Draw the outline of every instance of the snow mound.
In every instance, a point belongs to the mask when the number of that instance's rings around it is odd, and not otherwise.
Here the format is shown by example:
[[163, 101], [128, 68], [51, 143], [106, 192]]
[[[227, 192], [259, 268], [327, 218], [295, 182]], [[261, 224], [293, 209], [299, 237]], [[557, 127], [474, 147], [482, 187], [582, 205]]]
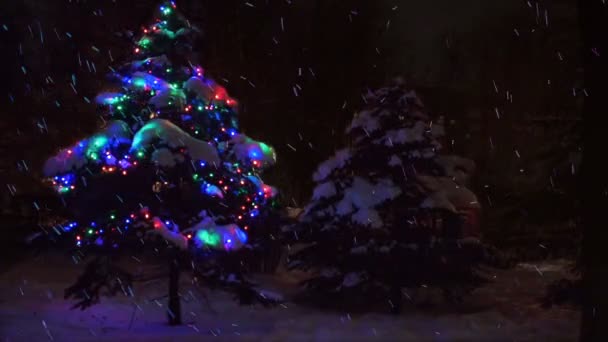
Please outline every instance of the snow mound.
[[317, 200], [323, 198], [329, 198], [337, 194], [336, 189], [336, 188], [333, 182], [330, 181], [319, 184], [313, 191], [313, 197], [312, 195], [313, 200]]
[[480, 208], [476, 195], [471, 191], [465, 187], [457, 184], [451, 178], [445, 177], [435, 177], [422, 175], [418, 175], [417, 180], [422, 187], [427, 196], [420, 205], [424, 208], [430, 208], [445, 209], [456, 213], [460, 209], [475, 209]]
[[116, 120], [110, 122], [102, 130], [90, 137], [81, 141], [66, 149], [61, 150], [57, 155], [50, 158], [46, 161], [43, 170], [44, 175], [48, 177], [53, 176], [80, 168], [86, 165], [90, 159], [95, 159], [94, 155], [98, 154], [106, 148], [110, 146], [116, 146], [120, 144], [129, 144], [131, 135], [128, 125], [124, 121]]
[[370, 225], [374, 228], [380, 228], [383, 223], [378, 213], [374, 208], [385, 201], [395, 198], [401, 194], [401, 189], [395, 185], [390, 179], [385, 178], [380, 180], [374, 184], [363, 178], [355, 176], [352, 184], [349, 188], [345, 189], [343, 197], [336, 205], [336, 213], [341, 216], [352, 214], [351, 219], [354, 222], [366, 226]]
[[159, 166], [164, 167], [174, 167], [178, 163], [184, 161], [183, 156], [177, 154], [173, 154], [169, 149], [165, 148], [159, 148], [153, 152], [151, 157], [151, 161]]
[[205, 247], [218, 250], [239, 250], [247, 243], [247, 236], [245, 232], [235, 224], [221, 225], [216, 225], [213, 219], [207, 216], [202, 218], [198, 223], [183, 232], [191, 232], [194, 236], [194, 242], [199, 247]]
[[192, 93], [198, 98], [207, 102], [210, 102], [214, 100], [228, 100], [229, 104], [235, 103], [233, 99], [229, 99], [226, 89], [211, 79], [194, 76], [184, 82], [183, 87], [184, 91]]
[[148, 235], [158, 235], [169, 242], [172, 243], [179, 248], [183, 250], [186, 250], [188, 246], [188, 241], [185, 236], [182, 235], [177, 227], [173, 230], [169, 229], [165, 223], [159, 217], [153, 217], [153, 223], [154, 229], [147, 232]]
[[373, 141], [373, 143], [378, 144], [383, 144], [390, 147], [391, 146], [399, 144], [405, 144], [424, 141], [425, 137], [424, 135], [428, 127], [425, 123], [421, 121], [417, 121], [412, 128], [403, 128], [395, 130], [388, 130], [384, 136], [380, 138]]
[[243, 134], [237, 134], [228, 141], [227, 146], [229, 146], [229, 153], [233, 154], [239, 162], [258, 164], [257, 166], [267, 167], [276, 164], [276, 154], [274, 149], [270, 146], [262, 142], [257, 141]]
[[215, 83], [211, 80], [199, 77], [194, 76], [184, 82], [183, 87], [184, 91], [193, 93], [197, 98], [208, 101], [214, 99], [215, 95]]
[[168, 59], [166, 55], [161, 55], [159, 56], [151, 57], [141, 60], [137, 60], [127, 64], [131, 69], [136, 70], [141, 68], [144, 66], [151, 66], [156, 68], [163, 67], [171, 65], [171, 63], [169, 59]]
[[331, 158], [327, 160], [320, 164], [317, 170], [313, 175], [313, 180], [317, 182], [323, 181], [331, 174], [333, 170], [344, 167], [346, 163], [351, 157], [351, 151], [348, 149], [344, 149], [337, 151], [335, 155]]
[[153, 97], [148, 100], [148, 103], [158, 109], [169, 107], [174, 107], [181, 108], [185, 105], [186, 101], [186, 96], [181, 90], [177, 89], [169, 89], [167, 90], [157, 91]]
[[[182, 147], [186, 148], [187, 152], [192, 159], [198, 161], [202, 161], [212, 164], [218, 164], [220, 160], [217, 151], [214, 146], [206, 142], [201, 141], [192, 137], [170, 121], [161, 119], [156, 119], [148, 122], [135, 134], [131, 147], [131, 151], [134, 151], [151, 148], [153, 143], [158, 142], [171, 148], [178, 148]], [[168, 156], [164, 152], [162, 160], [170, 164]]]
[[155, 91], [162, 91], [170, 89], [171, 85], [163, 79], [144, 72], [134, 72], [131, 78], [127, 77], [124, 78], [126, 87], [131, 90], [140, 90], [146, 88], [151, 89]]
[[111, 92], [102, 92], [97, 95], [95, 99], [95, 102], [100, 105], [109, 105], [114, 103], [124, 96], [124, 94], [123, 93]]
[[370, 111], [366, 110], [359, 113], [355, 115], [354, 119], [352, 121], [350, 126], [348, 126], [346, 132], [350, 132], [356, 128], [360, 128], [364, 129], [368, 133], [372, 133], [380, 128], [380, 124], [378, 119], [372, 115]]

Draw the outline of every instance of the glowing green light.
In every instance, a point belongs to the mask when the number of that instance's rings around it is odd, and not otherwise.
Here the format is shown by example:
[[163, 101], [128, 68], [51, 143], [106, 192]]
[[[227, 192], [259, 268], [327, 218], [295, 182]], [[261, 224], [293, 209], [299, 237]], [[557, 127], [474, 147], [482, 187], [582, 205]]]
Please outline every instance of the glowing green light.
[[113, 214], [109, 216], [111, 217], [110, 218], [113, 220], [115, 219], [115, 215]]
[[141, 87], [145, 87], [146, 85], [146, 83], [144, 79], [139, 78], [135, 80], [134, 80], [133, 84], [136, 86]]
[[142, 151], [138, 151], [137, 154], [137, 156], [141, 158], [142, 157], [144, 156], [144, 152]]
[[264, 143], [260, 143], [260, 146], [262, 150], [264, 153], [268, 153], [272, 151], [272, 148], [266, 144]]
[[215, 175], [212, 173], [210, 173], [209, 176], [212, 177]]
[[171, 72], [171, 70], [172, 69], [168, 68], [166, 70], [167, 73]]
[[198, 174], [194, 174], [193, 177], [194, 180], [197, 180], [199, 176]]
[[149, 38], [145, 37], [143, 37], [138, 43], [139, 46], [144, 47], [148, 46], [151, 42]]
[[197, 110], [198, 109], [200, 111], [204, 110], [203, 109], [203, 106], [198, 106]]
[[123, 106], [122, 105], [118, 105], [117, 108], [118, 110], [122, 110], [123, 108]]
[[90, 152], [89, 156], [91, 159], [96, 160], [98, 159], [98, 157], [97, 153], [93, 153], [95, 152], [91, 153]]
[[99, 136], [94, 139], [93, 144], [94, 147], [101, 147], [106, 144], [108, 139], [104, 136]]
[[208, 230], [199, 230], [196, 235], [198, 239], [202, 241], [204, 245], [216, 246], [220, 244], [221, 240], [219, 234], [207, 231]]
[[88, 234], [93, 234], [93, 230], [91, 229], [89, 229], [88, 232]]

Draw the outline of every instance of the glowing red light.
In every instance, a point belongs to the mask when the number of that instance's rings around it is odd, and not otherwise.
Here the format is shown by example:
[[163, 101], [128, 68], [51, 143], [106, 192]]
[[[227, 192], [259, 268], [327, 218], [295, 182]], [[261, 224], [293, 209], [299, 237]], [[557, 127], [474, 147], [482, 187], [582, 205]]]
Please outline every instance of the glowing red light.
[[125, 170], [123, 170], [122, 173], [123, 175], [127, 175], [127, 171]]
[[192, 237], [191, 233], [190, 235], [189, 233], [187, 236], [188, 239], [191, 239]]
[[71, 149], [67, 151], [67, 152], [70, 156], [73, 152]]
[[135, 50], [135, 53], [139, 53], [140, 51], [139, 47], [138, 49], [137, 47]]
[[78, 234], [78, 236], [76, 236], [76, 238], [79, 242], [81, 239], [81, 238]]

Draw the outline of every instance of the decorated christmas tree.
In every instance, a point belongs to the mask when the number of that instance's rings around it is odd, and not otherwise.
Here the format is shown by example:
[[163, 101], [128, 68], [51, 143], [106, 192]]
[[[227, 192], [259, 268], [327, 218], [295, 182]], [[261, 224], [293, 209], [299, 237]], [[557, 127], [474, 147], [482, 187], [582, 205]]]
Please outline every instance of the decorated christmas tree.
[[395, 311], [399, 308], [402, 288], [415, 288], [421, 286], [438, 286], [451, 296], [473, 287], [481, 280], [475, 271], [480, 249], [476, 234], [464, 231], [466, 210], [479, 210], [476, 197], [465, 185], [475, 165], [469, 160], [454, 156], [446, 156], [439, 153], [444, 130], [442, 119], [434, 121], [427, 115], [417, 95], [400, 84], [368, 93], [365, 97], [366, 108], [355, 116], [347, 130], [350, 146], [336, 152], [334, 156], [320, 164], [313, 177], [316, 184], [311, 200], [302, 213], [297, 224], [286, 230], [295, 245], [289, 263], [290, 268], [311, 271], [313, 276], [306, 282], [309, 290], [339, 298], [336, 294], [344, 295], [346, 300], [365, 298], [372, 301], [386, 298]]
[[[179, 323], [179, 300], [177, 296], [178, 261], [186, 254], [195, 262], [187, 265], [207, 265], [199, 273], [224, 278], [227, 272], [239, 272], [221, 263], [221, 257], [242, 250], [250, 249], [268, 235], [260, 221], [272, 214], [275, 203], [276, 190], [261, 181], [261, 170], [275, 164], [274, 148], [245, 136], [239, 129], [237, 117], [237, 102], [229, 96], [225, 89], [206, 76], [203, 69], [191, 60], [200, 31], [179, 13], [173, 1], [165, 1], [159, 7], [153, 23], [143, 28], [133, 48], [133, 60], [117, 68], [110, 74], [111, 84], [95, 98], [104, 122], [97, 133], [64, 149], [45, 163], [44, 171], [48, 181], [61, 196], [72, 220], [55, 229], [55, 233], [72, 241], [75, 248], [81, 251], [89, 250], [108, 251], [146, 247], [163, 248], [170, 258], [171, 271], [170, 306], [172, 323]], [[93, 268], [68, 293], [76, 296], [95, 289], [94, 282], [104, 283]], [[208, 260], [213, 260], [214, 270], [208, 267]], [[88, 300], [93, 295], [85, 293]]]

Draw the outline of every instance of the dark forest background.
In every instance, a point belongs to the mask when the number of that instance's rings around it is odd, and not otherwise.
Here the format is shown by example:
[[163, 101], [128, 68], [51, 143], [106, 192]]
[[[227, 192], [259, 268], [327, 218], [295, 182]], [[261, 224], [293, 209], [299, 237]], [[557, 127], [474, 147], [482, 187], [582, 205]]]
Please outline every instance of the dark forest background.
[[[478, 167], [474, 188], [484, 208], [483, 233], [490, 241], [528, 258], [576, 254], [578, 223], [576, 216], [575, 186], [580, 158], [580, 132], [581, 104], [587, 92], [582, 87], [581, 47], [576, 2], [572, 0], [537, 1], [513, 0], [437, 0], [419, 1], [397, 0], [177, 0], [178, 7], [206, 33], [199, 60], [208, 75], [222, 83], [241, 104], [240, 117], [243, 132], [276, 147], [279, 164], [264, 178], [283, 191], [285, 204], [301, 207], [310, 196], [312, 170], [344, 143], [342, 133], [347, 123], [362, 105], [361, 94], [401, 76], [418, 91], [432, 114], [447, 117], [449, 139], [444, 149], [474, 159]], [[36, 228], [31, 220], [56, 204], [38, 182], [43, 161], [60, 147], [70, 144], [95, 130], [100, 121], [93, 105], [86, 102], [108, 87], [105, 78], [109, 66], [121, 61], [132, 50], [125, 31], [139, 32], [140, 26], [150, 20], [156, 0], [19, 0], [0, 3], [1, 76], [0, 89], [0, 212], [2, 229], [13, 232], [19, 238]]]

